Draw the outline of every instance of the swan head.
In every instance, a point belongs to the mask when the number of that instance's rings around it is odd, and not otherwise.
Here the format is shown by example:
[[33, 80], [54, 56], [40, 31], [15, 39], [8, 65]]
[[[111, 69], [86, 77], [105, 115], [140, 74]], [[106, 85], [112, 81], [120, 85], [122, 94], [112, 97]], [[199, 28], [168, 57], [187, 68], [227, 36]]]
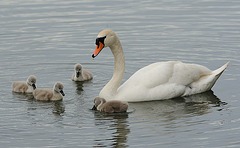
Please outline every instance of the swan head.
[[74, 68], [76, 72], [76, 77], [78, 78], [80, 76], [82, 69], [82, 65], [78, 63], [76, 64], [75, 64]]
[[36, 76], [32, 75], [30, 75], [27, 80], [27, 84], [33, 87], [33, 89], [36, 89], [36, 84], [35, 86], [36, 80]]
[[64, 91], [63, 93], [63, 88], [64, 88], [62, 83], [60, 82], [56, 82], [58, 83], [55, 83], [54, 87], [54, 91], [58, 93], [61, 93], [63, 97], [64, 95], [65, 97]]
[[113, 46], [116, 42], [117, 40], [118, 42], [117, 38], [118, 38], [115, 32], [111, 30], [105, 30], [101, 31], [98, 35], [96, 39], [96, 48], [93, 54], [92, 55], [93, 58], [95, 58], [100, 52], [104, 47], [110, 47], [110, 49], [112, 45]]
[[107, 101], [103, 98], [97, 97], [94, 99], [94, 105], [92, 109], [93, 110], [97, 110], [97, 107], [101, 104], [105, 103]]

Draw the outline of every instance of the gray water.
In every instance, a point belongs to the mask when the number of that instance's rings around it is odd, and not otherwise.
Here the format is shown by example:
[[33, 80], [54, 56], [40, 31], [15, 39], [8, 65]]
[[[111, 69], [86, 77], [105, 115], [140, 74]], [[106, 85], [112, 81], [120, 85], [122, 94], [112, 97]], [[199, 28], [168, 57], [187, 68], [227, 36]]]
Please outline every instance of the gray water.
[[[152, 0], [144, 1], [134, 0], [124, 1], [70, 0], [41, 0], [37, 1], [15, 0], [1, 0], [0, 9], [0, 86], [1, 90], [0, 103], [0, 147], [172, 147], [184, 148], [189, 147], [240, 147], [240, 93], [239, 89], [240, 69], [240, 0]], [[123, 82], [140, 68], [154, 62], [173, 60], [204, 65], [213, 70], [230, 61], [230, 65], [219, 79], [211, 91], [205, 93], [183, 98], [177, 98], [168, 100], [137, 103], [130, 103], [129, 112], [120, 114], [107, 114], [91, 111], [94, 98], [113, 75], [113, 58], [109, 49], [104, 49], [94, 60], [90, 57], [95, 48], [95, 40], [98, 33], [104, 29], [112, 29], [117, 33], [123, 46], [126, 60], [126, 70]], [[38, 88], [52, 88], [55, 82], [60, 81], [64, 84], [65, 95], [63, 101], [55, 102], [36, 102], [31, 95], [24, 95], [12, 92], [10, 84], [14, 81], [25, 81], [30, 74], [36, 75]], [[92, 81], [77, 83], [71, 81], [74, 63], [80, 63], [93, 73], [94, 77]]]

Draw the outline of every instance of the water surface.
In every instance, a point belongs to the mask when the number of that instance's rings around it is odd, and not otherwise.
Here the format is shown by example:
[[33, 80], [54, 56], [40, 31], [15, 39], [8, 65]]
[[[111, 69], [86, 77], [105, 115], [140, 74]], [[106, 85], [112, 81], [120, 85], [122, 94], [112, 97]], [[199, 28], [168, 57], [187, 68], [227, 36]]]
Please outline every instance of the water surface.
[[[0, 100], [0, 143], [2, 147], [135, 147], [240, 147], [240, 141], [239, 89], [240, 67], [240, 2], [236, 0], [202, 0], [198, 1], [188, 0], [179, 1], [175, 0], [168, 1], [162, 0], [137, 1], [133, 0], [127, 2], [117, 1], [98, 1], [94, 0], [80, 1], [69, 0], [65, 1], [48, 0], [44, 1], [27, 1], [23, 0], [15, 1], [2, 0], [0, 7], [0, 78], [1, 95]], [[111, 77], [113, 69], [113, 58], [109, 49], [105, 49], [93, 60], [91, 55], [95, 48], [95, 38], [102, 29], [112, 29], [118, 34], [124, 50], [126, 61], [126, 69], [124, 81], [140, 68], [154, 62], [173, 60], [204, 65], [213, 70], [231, 60], [230, 64], [211, 91], [184, 98], [177, 98], [168, 100], [136, 103], [130, 103], [129, 113], [115, 114], [105, 114], [89, 110], [93, 104], [93, 99], [108, 81]], [[11, 92], [11, 82], [19, 80], [25, 81], [30, 74], [37, 75], [37, 87], [43, 87], [52, 88], [56, 81], [61, 81], [64, 85], [64, 91], [66, 95], [61, 102], [36, 102], [31, 95], [24, 95]], [[71, 77], [75, 63], [80, 63], [94, 74], [94, 80], [82, 83], [71, 82]]]

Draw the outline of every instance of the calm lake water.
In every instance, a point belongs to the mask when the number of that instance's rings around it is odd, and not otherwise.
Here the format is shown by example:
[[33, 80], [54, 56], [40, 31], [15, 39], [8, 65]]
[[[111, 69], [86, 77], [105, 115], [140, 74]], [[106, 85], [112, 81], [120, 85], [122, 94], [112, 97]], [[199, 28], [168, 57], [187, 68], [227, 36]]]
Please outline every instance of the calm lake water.
[[[240, 93], [239, 89], [240, 75], [240, 1], [236, 0], [150, 0], [146, 1], [130, 0], [126, 2], [120, 1], [111, 1], [83, 0], [79, 1], [69, 0], [40, 0], [36, 1], [16, 0], [1, 0], [0, 11], [0, 83], [1, 90], [0, 103], [0, 147], [162, 147], [176, 147], [180, 148], [193, 147], [240, 147]], [[162, 101], [131, 103], [128, 113], [118, 114], [107, 114], [91, 111], [95, 97], [112, 76], [113, 68], [113, 58], [109, 49], [104, 49], [99, 56], [92, 60], [91, 55], [95, 48], [95, 40], [98, 33], [104, 29], [112, 29], [117, 33], [123, 46], [126, 60], [126, 69], [124, 81], [140, 68], [154, 62], [173, 60], [201, 64], [213, 70], [231, 60], [230, 64], [211, 91], [185, 98], [178, 98]], [[61, 102], [36, 102], [31, 95], [12, 93], [11, 82], [19, 80], [25, 81], [30, 74], [36, 75], [38, 88], [52, 88], [55, 82], [60, 81], [64, 84], [64, 91], [66, 95]], [[76, 83], [71, 81], [74, 63], [80, 63], [94, 74], [93, 80], [83, 83]]]

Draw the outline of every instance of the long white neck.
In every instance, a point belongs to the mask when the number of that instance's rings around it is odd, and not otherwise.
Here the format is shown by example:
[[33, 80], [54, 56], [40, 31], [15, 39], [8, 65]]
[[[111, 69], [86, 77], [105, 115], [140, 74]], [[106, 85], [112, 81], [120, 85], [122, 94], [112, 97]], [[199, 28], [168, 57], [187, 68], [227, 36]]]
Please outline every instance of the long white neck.
[[117, 37], [117, 41], [111, 46], [110, 47], [111, 50], [113, 55], [114, 55], [114, 71], [113, 75], [111, 79], [104, 87], [101, 91], [99, 95], [101, 97], [107, 100], [114, 99], [111, 97], [113, 97], [117, 94], [117, 90], [119, 87], [123, 78], [125, 70], [125, 59], [121, 44], [119, 39]]

